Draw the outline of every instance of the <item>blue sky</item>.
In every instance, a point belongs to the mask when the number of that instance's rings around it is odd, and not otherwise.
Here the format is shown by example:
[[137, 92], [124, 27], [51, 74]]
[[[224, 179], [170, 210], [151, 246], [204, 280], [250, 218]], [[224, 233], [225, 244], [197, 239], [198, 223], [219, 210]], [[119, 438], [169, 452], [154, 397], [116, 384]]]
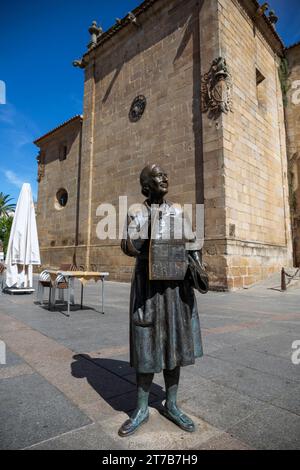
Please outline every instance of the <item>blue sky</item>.
[[[91, 0], [16, 0], [12, 2], [2, 2], [0, 21], [0, 79], [6, 83], [7, 104], [0, 104], [0, 191], [8, 194], [17, 199], [22, 183], [27, 182], [31, 183], [35, 198], [37, 191], [36, 172], [36, 158], [38, 150], [31, 142], [70, 117], [82, 113], [83, 71], [72, 67], [72, 61], [80, 57], [85, 50], [89, 40], [88, 27], [95, 18], [105, 31], [115, 22], [115, 18], [124, 16], [141, 2], [140, 0], [113, 0], [109, 1]], [[270, 0], [269, 4], [276, 12], [280, 18], [276, 29], [287, 46], [300, 40], [300, 0]]]

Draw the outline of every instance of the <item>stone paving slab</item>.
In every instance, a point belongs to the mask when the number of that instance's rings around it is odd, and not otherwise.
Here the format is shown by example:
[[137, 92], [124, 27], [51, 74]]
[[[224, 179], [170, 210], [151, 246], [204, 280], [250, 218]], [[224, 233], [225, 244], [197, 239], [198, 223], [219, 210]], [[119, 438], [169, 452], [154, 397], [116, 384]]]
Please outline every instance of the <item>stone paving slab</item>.
[[[284, 358], [291, 361], [292, 345], [293, 341], [300, 339], [300, 321], [297, 329], [295, 328], [292, 332], [288, 332], [284, 331], [279, 334], [257, 339], [244, 343], [245, 347], [252, 350], [275, 356]], [[300, 296], [299, 299], [300, 302]]]
[[198, 447], [198, 450], [253, 450], [253, 448], [248, 445], [244, 442], [238, 439], [233, 438], [229, 433], [223, 433], [217, 436], [210, 439]]
[[300, 387], [297, 388], [292, 390], [288, 390], [284, 393], [278, 398], [274, 399], [271, 403], [276, 406], [296, 414], [300, 416]]
[[[117, 429], [135, 406], [135, 373], [128, 363], [129, 357], [128, 339], [129, 327], [128, 320], [129, 284], [107, 282], [106, 287], [105, 315], [98, 314], [100, 285], [88, 284], [85, 289], [85, 309], [80, 311], [76, 305], [69, 319], [57, 309], [53, 312], [34, 304], [32, 296], [2, 296], [0, 310], [0, 335], [14, 355], [19, 356], [23, 362], [8, 366], [1, 382], [26, 381], [28, 390], [33, 387], [32, 377], [37, 377], [48, 384], [89, 422], [69, 429], [56, 429], [49, 416], [44, 418], [52, 431], [47, 435], [39, 434], [27, 445], [31, 448], [156, 449], [211, 449], [275, 448], [280, 445], [284, 448], [298, 447], [299, 390], [299, 367], [291, 364], [291, 344], [293, 339], [300, 339], [300, 293], [295, 291], [286, 295], [275, 291], [262, 292], [210, 293], [204, 296], [197, 293], [205, 356], [197, 361], [195, 365], [182, 369], [179, 391], [179, 403], [183, 410], [195, 418], [198, 424], [198, 431], [192, 435], [182, 431], [159, 414], [158, 410], [165, 396], [163, 374], [156, 374], [151, 392], [151, 420], [135, 435], [125, 440], [117, 437]], [[13, 435], [15, 421], [11, 420], [9, 432]], [[76, 298], [78, 302], [80, 291], [76, 284]]]
[[[82, 354], [81, 356], [92, 362], [96, 365], [113, 373], [121, 377], [126, 377], [129, 375], [135, 374], [135, 370], [130, 365], [128, 361], [128, 354], [120, 356], [121, 355], [114, 355], [110, 357], [103, 357], [103, 353], [99, 353], [102, 355], [99, 357], [92, 353]], [[113, 349], [110, 350], [113, 352]]]
[[92, 389], [96, 391], [98, 395], [102, 397], [107, 403], [111, 404], [110, 399], [124, 395], [125, 395], [132, 391], [135, 391], [135, 386], [130, 382], [121, 378], [116, 374], [94, 364], [95, 363], [86, 359], [79, 355], [75, 355], [71, 364], [71, 371], [72, 377], [80, 379], [85, 379]]
[[[118, 328], [118, 336], [111, 330], [110, 325], [113, 321], [113, 318], [108, 318], [104, 315], [96, 314], [90, 310], [81, 310], [71, 313], [71, 317], [69, 318], [56, 311], [50, 312], [38, 306], [32, 307], [32, 303], [23, 306], [25, 314], [20, 312], [19, 306], [14, 306], [14, 309], [9, 308], [9, 315], [23, 322], [29, 327], [37, 330], [46, 335], [54, 338], [66, 347], [71, 349], [75, 352], [86, 352], [100, 348], [119, 346], [121, 340], [124, 345], [128, 343], [128, 326], [126, 321], [121, 324]], [[2, 311], [6, 310], [2, 307]]]
[[300, 368], [295, 365], [291, 362], [291, 358], [284, 358], [272, 356], [268, 354], [249, 349], [241, 345], [236, 347], [221, 348], [211, 354], [212, 356], [220, 359], [224, 362], [225, 361], [235, 364], [240, 364], [259, 371], [276, 376], [289, 379], [292, 381], [296, 381], [300, 382]]
[[29, 366], [25, 363], [21, 363], [23, 364], [19, 364], [7, 367], [0, 366], [0, 379], [6, 379], [23, 375], [30, 375], [34, 373], [34, 370]]
[[14, 353], [8, 348], [6, 346], [6, 364], [0, 364], [0, 370], [2, 370], [7, 367], [10, 367], [22, 364], [24, 364], [24, 360], [18, 355]]
[[255, 340], [262, 339], [262, 342], [266, 338], [283, 334], [289, 334], [290, 332], [288, 327], [284, 327], [276, 322], [266, 321], [256, 328], [249, 328], [239, 331], [238, 335], [241, 340], [241, 343], [246, 344], [246, 342], [251, 342]]
[[60, 392], [52, 385], [38, 374], [23, 376], [6, 379], [1, 380], [0, 397], [0, 412], [1, 416], [0, 427], [0, 447], [3, 449], [20, 449], [36, 442], [59, 434], [75, 428], [78, 428], [91, 422], [86, 415], [75, 406]]
[[31, 449], [37, 450], [54, 449], [76, 449], [80, 448], [89, 449], [101, 449], [154, 450], [176, 450], [197, 449], [205, 442], [221, 434], [219, 430], [211, 426], [201, 419], [194, 417], [197, 430], [193, 433], [187, 433], [182, 430], [159, 414], [157, 410], [150, 408], [150, 416], [149, 421], [142, 426], [135, 434], [126, 438], [122, 438], [118, 436], [117, 432], [124, 419], [123, 415], [119, 415], [91, 426], [65, 434], [49, 441], [43, 442], [31, 447]]
[[[194, 377], [201, 377], [212, 380], [217, 377], [226, 375], [230, 373], [234, 373], [240, 366], [225, 360], [220, 359], [212, 355], [206, 354], [201, 359], [197, 360], [194, 366], [189, 367], [184, 370], [182, 375], [186, 374], [187, 386], [190, 381], [194, 382]], [[222, 347], [217, 350], [217, 354], [220, 350], [224, 350]]]
[[284, 450], [299, 450], [300, 446], [300, 416], [294, 414], [273, 406], [266, 406], [265, 408], [243, 420], [228, 430], [231, 435], [236, 438], [246, 442], [257, 449]]
[[[122, 387], [118, 387], [118, 381], [119, 383], [121, 378], [123, 382], [127, 384], [134, 385], [134, 390], [136, 390], [136, 374], [134, 370], [127, 361], [122, 360], [121, 361], [119, 357], [115, 358], [97, 359], [87, 354], [83, 354], [85, 355], [80, 355], [80, 359], [87, 360], [99, 368], [98, 371], [105, 371], [116, 376], [116, 386], [114, 390], [118, 390], [122, 395]], [[157, 385], [156, 380], [158, 374], [155, 374], [155, 378], [152, 384], [151, 393], [157, 398], [162, 399], [166, 396], [163, 390], [163, 386]], [[92, 375], [96, 369], [93, 368]], [[85, 361], [81, 361], [82, 363]]]
[[234, 424], [254, 413], [260, 410], [265, 406], [263, 402], [232, 389], [221, 385], [217, 385], [215, 382], [198, 377], [189, 389], [181, 390], [179, 398], [179, 402], [183, 410], [188, 414], [193, 414], [205, 420], [205, 421], [221, 430], [226, 431]]
[[[114, 439], [122, 445], [125, 445], [127, 449], [151, 449], [155, 450], [160, 449], [180, 450], [187, 449], [195, 449], [204, 442], [220, 433], [219, 430], [200, 419], [195, 416], [190, 416], [195, 420], [196, 431], [193, 433], [187, 433], [171, 422], [159, 414], [156, 409], [150, 407], [150, 416], [149, 421], [140, 428], [137, 433], [125, 439], [117, 437]], [[119, 415], [104, 422], [106, 433], [115, 437], [116, 428], [117, 430], [123, 422], [122, 417]], [[123, 443], [124, 439], [127, 442]]]
[[[222, 328], [222, 329], [229, 326], [234, 328], [238, 327], [243, 319], [237, 315], [224, 316], [220, 315], [216, 316], [214, 316], [206, 314], [205, 315], [201, 315], [201, 328], [210, 330], [213, 329], [218, 329]], [[233, 330], [230, 328], [230, 332], [231, 331]]]
[[231, 332], [227, 331], [223, 332], [213, 332], [208, 330], [202, 329], [202, 338], [205, 348], [205, 343], [210, 343], [210, 340], [211, 341], [218, 344], [223, 347], [228, 346], [243, 344], [245, 344], [245, 338], [239, 333], [243, 330], [240, 330], [236, 332]]
[[82, 335], [68, 339], [59, 340], [65, 347], [70, 349], [78, 353], [84, 353], [89, 351], [94, 350], [98, 347], [99, 349], [106, 348], [110, 346], [114, 346], [116, 347], [121, 344], [125, 344], [127, 338], [125, 337], [118, 340], [115, 335], [111, 337], [105, 336], [101, 336], [96, 330], [89, 335], [89, 333], [83, 334]]
[[[112, 413], [112, 409], [108, 404], [87, 381], [86, 377], [78, 378], [72, 375], [71, 370], [71, 364], [74, 363], [74, 353], [53, 340], [34, 330], [24, 329], [19, 329], [13, 333], [10, 329], [8, 333], [2, 334], [3, 339], [12, 350], [16, 353], [23, 356], [24, 360], [42, 376], [62, 392], [75, 404], [84, 411], [89, 410], [96, 415], [88, 415], [92, 419], [96, 419], [99, 415], [103, 416]], [[0, 323], [4, 322], [10, 323], [11, 319], [6, 315], [0, 314]], [[98, 380], [99, 372], [98, 368], [92, 364], [88, 367], [94, 367], [96, 380]], [[128, 384], [128, 390], [133, 388], [132, 384]], [[112, 378], [110, 383], [113, 388], [114, 381]]]
[[76, 430], [61, 434], [51, 439], [42, 441], [24, 449], [35, 450], [102, 450], [121, 450], [126, 448], [121, 443], [117, 442], [114, 435], [107, 435], [103, 426], [99, 423], [92, 423], [92, 424]]
[[214, 383], [222, 385], [254, 398], [268, 402], [284, 394], [287, 389], [292, 390], [296, 389], [298, 387], [298, 383], [289, 379], [279, 377], [259, 371], [251, 369], [248, 367], [239, 366], [231, 372], [224, 373], [224, 375], [220, 375], [214, 379]]

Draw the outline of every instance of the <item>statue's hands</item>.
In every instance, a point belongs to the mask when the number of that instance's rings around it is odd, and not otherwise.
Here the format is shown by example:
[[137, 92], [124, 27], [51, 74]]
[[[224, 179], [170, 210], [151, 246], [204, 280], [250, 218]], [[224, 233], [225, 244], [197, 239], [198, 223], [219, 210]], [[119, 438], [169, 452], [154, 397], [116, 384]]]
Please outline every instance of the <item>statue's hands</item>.
[[201, 251], [189, 251], [188, 253], [191, 255], [194, 260], [200, 264], [201, 264], [202, 260], [202, 255]]
[[202, 261], [202, 251], [200, 250], [196, 250], [198, 251], [188, 251], [188, 252], [194, 260], [194, 261], [198, 263], [204, 271], [206, 266], [205, 266]]
[[199, 250], [195, 251], [190, 250], [188, 251], [189, 259], [189, 267], [188, 271], [190, 278], [189, 277], [192, 287], [196, 289], [203, 294], [207, 293], [209, 289], [209, 280], [208, 275], [206, 271], [206, 266], [202, 262], [202, 252]]
[[129, 256], [133, 257], [137, 257], [142, 253], [144, 246], [147, 241], [148, 237], [148, 230], [149, 222], [143, 223], [143, 220], [139, 221], [139, 216], [134, 214], [127, 217], [127, 224], [124, 229], [125, 235], [121, 243], [121, 248], [124, 253]]

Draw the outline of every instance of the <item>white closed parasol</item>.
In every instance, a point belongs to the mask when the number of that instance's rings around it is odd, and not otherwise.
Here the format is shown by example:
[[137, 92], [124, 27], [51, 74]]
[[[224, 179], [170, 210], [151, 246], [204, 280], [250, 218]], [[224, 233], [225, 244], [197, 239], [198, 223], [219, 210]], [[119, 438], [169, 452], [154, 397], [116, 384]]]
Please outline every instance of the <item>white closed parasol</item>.
[[5, 262], [7, 267], [6, 280], [6, 284], [8, 288], [14, 287], [19, 288], [32, 288], [32, 269], [33, 265], [41, 265], [35, 213], [30, 183], [24, 183], [21, 190], [18, 200], [11, 230]]

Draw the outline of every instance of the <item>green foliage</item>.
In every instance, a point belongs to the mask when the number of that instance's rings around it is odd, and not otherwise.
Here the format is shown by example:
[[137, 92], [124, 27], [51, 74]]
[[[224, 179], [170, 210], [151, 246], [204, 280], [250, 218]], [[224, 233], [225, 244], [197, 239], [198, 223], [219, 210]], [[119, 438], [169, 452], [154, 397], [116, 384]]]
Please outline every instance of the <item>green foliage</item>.
[[292, 170], [292, 166], [290, 162], [288, 169], [288, 178], [289, 198], [289, 202], [291, 215], [292, 219], [295, 215], [297, 210], [297, 198], [296, 193], [293, 188], [293, 184], [294, 176]]
[[281, 61], [280, 65], [278, 70], [281, 87], [283, 98], [283, 103], [285, 107], [289, 104], [288, 103], [287, 94], [290, 88], [289, 79], [288, 81], [289, 75], [289, 66], [287, 58], [282, 58]]
[[11, 228], [13, 220], [13, 216], [4, 216], [0, 218], [0, 240], [2, 241], [4, 254], [6, 254], [7, 249], [8, 245]]
[[15, 209], [15, 204], [11, 203], [12, 198], [8, 195], [7, 195], [0, 191], [0, 240], [3, 246], [3, 250], [6, 255], [9, 239], [13, 218], [11, 214]]
[[8, 195], [3, 194], [5, 193], [0, 192], [0, 218], [4, 216], [8, 217], [10, 212], [13, 212], [15, 209], [15, 204], [11, 204], [10, 201], [13, 199]]

